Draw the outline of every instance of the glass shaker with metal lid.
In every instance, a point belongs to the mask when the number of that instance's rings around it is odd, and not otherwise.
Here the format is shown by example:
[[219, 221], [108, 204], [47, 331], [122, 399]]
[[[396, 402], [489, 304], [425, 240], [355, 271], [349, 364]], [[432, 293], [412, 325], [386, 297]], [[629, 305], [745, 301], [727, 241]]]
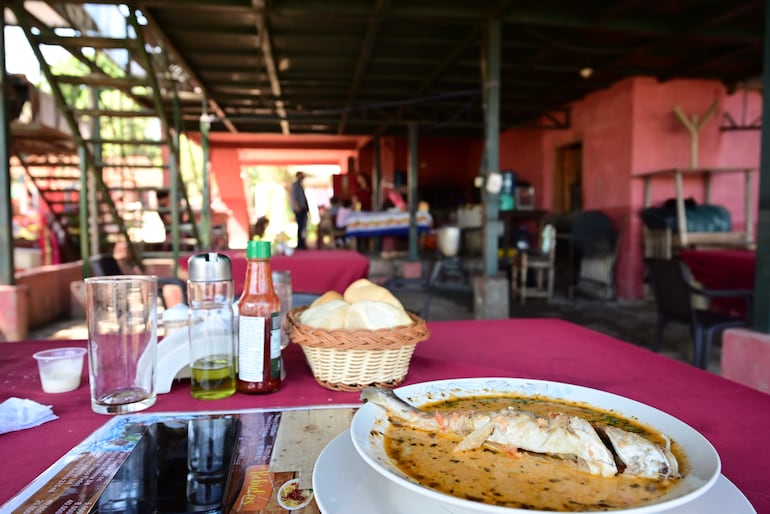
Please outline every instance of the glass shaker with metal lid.
[[236, 379], [237, 331], [233, 306], [234, 290], [231, 261], [228, 256], [214, 252], [196, 254], [188, 260], [189, 277], [188, 282], [188, 295], [190, 304], [189, 317], [189, 328], [191, 383], [191, 395], [199, 399], [216, 399], [228, 397], [235, 392]]

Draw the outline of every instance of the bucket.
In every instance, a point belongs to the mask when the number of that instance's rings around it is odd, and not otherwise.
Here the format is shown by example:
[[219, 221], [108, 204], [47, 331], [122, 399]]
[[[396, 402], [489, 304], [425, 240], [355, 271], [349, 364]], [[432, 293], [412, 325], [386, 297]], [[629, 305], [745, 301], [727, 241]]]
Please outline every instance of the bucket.
[[438, 229], [438, 247], [442, 255], [446, 257], [455, 257], [459, 251], [461, 231], [459, 227], [453, 226], [446, 226]]

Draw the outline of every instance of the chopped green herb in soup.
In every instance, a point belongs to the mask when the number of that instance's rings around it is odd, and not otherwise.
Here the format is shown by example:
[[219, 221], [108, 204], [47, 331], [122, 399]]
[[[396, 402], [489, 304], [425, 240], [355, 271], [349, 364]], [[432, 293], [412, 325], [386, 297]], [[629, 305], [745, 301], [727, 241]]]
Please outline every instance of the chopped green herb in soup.
[[[578, 404], [543, 398], [497, 396], [464, 398], [420, 406], [421, 411], [451, 418], [451, 412], [468, 411], [494, 413], [511, 408], [534, 414], [540, 424], [561, 414], [581, 418], [597, 429], [603, 441], [607, 443], [609, 433], [615, 428], [617, 433], [641, 438], [663, 448], [669, 448], [679, 466], [670, 473], [648, 476], [624, 464], [617, 455], [610, 453], [612, 472], [588, 472], [573, 456], [537, 453], [492, 443], [493, 436], [478, 446], [467, 442], [476, 435], [459, 435], [450, 431], [422, 430], [411, 427], [403, 421], [391, 416], [391, 425], [386, 434], [385, 446], [389, 455], [403, 472], [429, 488], [467, 500], [522, 509], [561, 511], [601, 511], [634, 507], [656, 502], [680, 482], [680, 477], [687, 473], [687, 464], [680, 448], [660, 434], [641, 424], [613, 413]], [[455, 451], [462, 443], [464, 451]]]

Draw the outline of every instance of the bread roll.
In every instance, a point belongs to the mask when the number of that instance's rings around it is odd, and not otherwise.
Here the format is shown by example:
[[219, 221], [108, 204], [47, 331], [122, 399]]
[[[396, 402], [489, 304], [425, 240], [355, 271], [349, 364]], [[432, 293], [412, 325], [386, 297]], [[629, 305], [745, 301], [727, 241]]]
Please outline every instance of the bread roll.
[[323, 304], [333, 300], [342, 300], [344, 299], [342, 295], [336, 291], [330, 290], [325, 293], [317, 298], [311, 303], [309, 307], [316, 307]]
[[343, 295], [344, 299], [351, 304], [362, 301], [373, 301], [387, 303], [402, 310], [404, 310], [400, 301], [387, 289], [372, 282], [367, 279], [359, 279], [348, 286]]
[[330, 329], [337, 329], [344, 328], [347, 312], [350, 306], [345, 300], [331, 300], [315, 307], [310, 307], [300, 314], [300, 321], [304, 324], [315, 328]]
[[376, 285], [364, 277], [351, 283], [346, 289], [343, 294], [344, 299], [350, 303], [354, 303], [355, 299], [360, 299], [361, 294], [362, 294], [360, 290], [365, 290], [371, 286]]
[[411, 319], [403, 309], [384, 302], [375, 301], [361, 300], [350, 305], [347, 311], [344, 325], [346, 329], [366, 329], [373, 330], [385, 328], [391, 328], [408, 325], [412, 323]]

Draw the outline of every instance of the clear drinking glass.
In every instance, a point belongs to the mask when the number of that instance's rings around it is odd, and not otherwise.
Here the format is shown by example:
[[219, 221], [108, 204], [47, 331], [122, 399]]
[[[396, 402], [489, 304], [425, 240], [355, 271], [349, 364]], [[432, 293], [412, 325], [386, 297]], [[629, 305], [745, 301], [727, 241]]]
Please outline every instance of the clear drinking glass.
[[88, 334], [89, 372], [92, 410], [104, 414], [119, 414], [139, 411], [151, 406], [156, 402], [155, 382], [157, 355], [157, 277], [149, 275], [125, 275], [121, 276], [95, 277], [85, 279]]
[[287, 270], [282, 270], [278, 271], [272, 271], [272, 277], [274, 289], [280, 300], [281, 338], [281, 350], [285, 349], [289, 344], [289, 337], [287, 332], [284, 328], [284, 322], [287, 314], [292, 308], [292, 283], [291, 272]]

